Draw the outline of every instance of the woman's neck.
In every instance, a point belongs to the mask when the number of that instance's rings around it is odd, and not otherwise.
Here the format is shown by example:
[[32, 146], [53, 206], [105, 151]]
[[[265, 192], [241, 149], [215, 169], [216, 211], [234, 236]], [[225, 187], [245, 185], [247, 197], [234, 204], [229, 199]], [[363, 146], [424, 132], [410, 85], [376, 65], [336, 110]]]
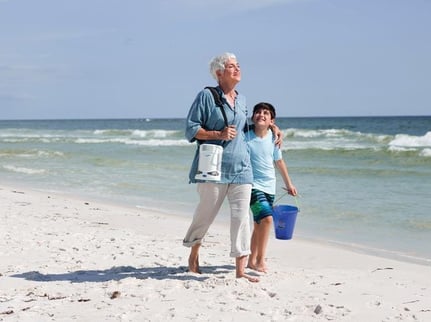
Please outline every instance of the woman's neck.
[[223, 92], [229, 104], [233, 107], [235, 106], [235, 101], [237, 94], [237, 93], [235, 89], [235, 85], [227, 86], [229, 85], [223, 84], [219, 84], [219, 86]]
[[219, 86], [222, 90], [225, 95], [232, 95], [236, 94], [235, 87], [235, 85], [229, 85], [223, 84], [219, 84]]

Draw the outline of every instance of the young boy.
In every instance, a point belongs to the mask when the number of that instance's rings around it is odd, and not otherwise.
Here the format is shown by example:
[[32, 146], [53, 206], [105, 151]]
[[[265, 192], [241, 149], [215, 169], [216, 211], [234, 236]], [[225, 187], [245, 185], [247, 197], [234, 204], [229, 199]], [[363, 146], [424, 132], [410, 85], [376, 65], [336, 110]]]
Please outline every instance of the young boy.
[[254, 228], [251, 241], [251, 254], [249, 257], [247, 267], [260, 272], [267, 272], [267, 268], [265, 259], [270, 230], [272, 226], [272, 209], [276, 188], [276, 178], [274, 164], [275, 163], [284, 181], [285, 187], [289, 194], [293, 196], [297, 195], [297, 191], [290, 179], [287, 167], [282, 157], [281, 150], [274, 144], [274, 140], [272, 132], [269, 128], [275, 122], [275, 109], [270, 103], [260, 103], [254, 106], [252, 118], [254, 125], [254, 129], [246, 134], [250, 151], [251, 161], [254, 177], [250, 204], [254, 219]]

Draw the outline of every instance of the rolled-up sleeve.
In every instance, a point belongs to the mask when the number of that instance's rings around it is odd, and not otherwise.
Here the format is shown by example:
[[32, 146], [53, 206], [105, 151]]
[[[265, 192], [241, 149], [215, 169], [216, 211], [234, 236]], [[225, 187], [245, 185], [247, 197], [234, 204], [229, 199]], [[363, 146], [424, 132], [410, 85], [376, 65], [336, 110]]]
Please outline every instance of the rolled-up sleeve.
[[185, 135], [186, 139], [190, 142], [194, 142], [196, 139], [195, 137], [198, 131], [201, 127], [201, 123], [199, 119], [201, 113], [199, 109], [195, 108], [192, 106], [187, 117], [186, 122], [186, 126]]
[[208, 103], [209, 98], [207, 92], [204, 90], [197, 94], [196, 98], [192, 104], [186, 119], [186, 124], [185, 137], [189, 142], [193, 142], [197, 139], [195, 137], [200, 128], [204, 128], [203, 124], [207, 123], [208, 113], [209, 115], [208, 106], [212, 105]]

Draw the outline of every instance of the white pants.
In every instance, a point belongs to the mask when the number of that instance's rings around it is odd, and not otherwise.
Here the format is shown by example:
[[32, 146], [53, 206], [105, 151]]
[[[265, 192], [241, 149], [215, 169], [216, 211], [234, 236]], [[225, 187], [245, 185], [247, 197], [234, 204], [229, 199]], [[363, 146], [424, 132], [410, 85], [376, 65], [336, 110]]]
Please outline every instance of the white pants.
[[197, 183], [197, 189], [200, 196], [200, 200], [194, 214], [192, 222], [183, 241], [183, 245], [188, 247], [202, 243], [204, 237], [219, 211], [227, 195], [230, 207], [230, 230], [231, 248], [230, 257], [237, 257], [244, 256], [250, 254], [250, 240], [251, 236], [250, 227], [250, 214], [249, 209], [252, 184], [228, 184], [206, 183]]

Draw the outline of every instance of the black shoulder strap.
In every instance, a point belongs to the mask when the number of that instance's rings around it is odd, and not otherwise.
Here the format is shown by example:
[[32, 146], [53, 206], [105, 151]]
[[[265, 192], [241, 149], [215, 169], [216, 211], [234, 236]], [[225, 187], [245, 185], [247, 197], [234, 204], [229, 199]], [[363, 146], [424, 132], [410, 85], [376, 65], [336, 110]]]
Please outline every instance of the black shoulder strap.
[[219, 93], [216, 87], [212, 87], [208, 86], [204, 88], [207, 89], [209, 89], [213, 96], [216, 106], [220, 107], [225, 122], [225, 126], [228, 127], [228, 123], [226, 113], [225, 111], [223, 102]]

